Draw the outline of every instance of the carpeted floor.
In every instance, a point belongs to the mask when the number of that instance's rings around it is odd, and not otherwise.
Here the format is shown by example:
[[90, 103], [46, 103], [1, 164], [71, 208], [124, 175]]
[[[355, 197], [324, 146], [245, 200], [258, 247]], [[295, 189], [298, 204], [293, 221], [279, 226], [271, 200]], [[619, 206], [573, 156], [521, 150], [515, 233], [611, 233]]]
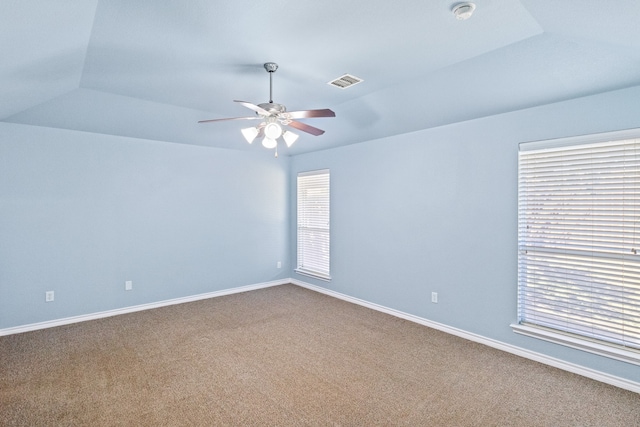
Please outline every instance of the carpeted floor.
[[378, 312], [291, 285], [287, 285], [0, 338], [0, 426], [181, 426], [215, 426], [219, 425], [276, 426], [640, 426], [640, 395], [537, 363]]

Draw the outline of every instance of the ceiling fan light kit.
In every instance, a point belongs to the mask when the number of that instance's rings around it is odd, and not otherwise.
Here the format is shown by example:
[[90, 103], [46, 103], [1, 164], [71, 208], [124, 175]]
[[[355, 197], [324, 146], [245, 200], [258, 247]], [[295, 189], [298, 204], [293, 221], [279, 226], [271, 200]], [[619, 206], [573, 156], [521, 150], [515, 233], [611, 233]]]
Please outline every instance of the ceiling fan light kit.
[[[265, 137], [262, 142], [262, 144], [265, 148], [269, 149], [276, 148], [277, 146], [277, 141], [274, 139], [270, 139], [272, 138]], [[276, 155], [277, 157], [277, 152]]]
[[281, 136], [282, 134], [282, 129], [278, 123], [272, 121], [272, 122], [267, 123], [267, 124], [264, 128], [265, 137], [271, 139], [275, 140]]
[[251, 127], [249, 128], [245, 128], [241, 129], [241, 131], [243, 135], [249, 144], [251, 144], [259, 134], [259, 130], [255, 127]]
[[287, 145], [287, 147], [291, 147], [291, 146], [299, 137], [299, 135], [289, 131], [285, 131], [282, 136], [282, 137]]
[[268, 103], [254, 104], [243, 101], [234, 101], [255, 112], [255, 116], [230, 118], [203, 120], [197, 123], [214, 122], [232, 120], [263, 120], [260, 124], [254, 127], [240, 129], [242, 134], [250, 145], [258, 136], [263, 136], [262, 145], [269, 149], [276, 148], [275, 156], [277, 157], [278, 138], [282, 138], [289, 148], [300, 137], [296, 133], [283, 129], [282, 126], [289, 126], [293, 128], [316, 136], [322, 135], [325, 131], [295, 120], [296, 119], [327, 117], [335, 117], [335, 113], [329, 109], [305, 110], [287, 112], [286, 107], [281, 104], [274, 103], [272, 96], [273, 83], [272, 75], [279, 68], [275, 62], [268, 62], [263, 65], [270, 77], [270, 94]]

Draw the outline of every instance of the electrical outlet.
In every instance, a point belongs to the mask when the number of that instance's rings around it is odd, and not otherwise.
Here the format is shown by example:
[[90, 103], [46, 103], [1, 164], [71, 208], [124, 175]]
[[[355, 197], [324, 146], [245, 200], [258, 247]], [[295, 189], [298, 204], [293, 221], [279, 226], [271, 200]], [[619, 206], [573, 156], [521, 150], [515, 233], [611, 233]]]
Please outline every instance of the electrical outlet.
[[132, 290], [132, 281], [126, 281], [125, 284], [125, 290], [128, 291]]
[[282, 267], [281, 262], [282, 261], [278, 261], [277, 264], [277, 268], [280, 269]]
[[46, 291], [45, 294], [45, 302], [50, 302], [54, 301], [54, 291]]
[[434, 303], [438, 303], [438, 293], [436, 292], [432, 292], [431, 295], [431, 302]]

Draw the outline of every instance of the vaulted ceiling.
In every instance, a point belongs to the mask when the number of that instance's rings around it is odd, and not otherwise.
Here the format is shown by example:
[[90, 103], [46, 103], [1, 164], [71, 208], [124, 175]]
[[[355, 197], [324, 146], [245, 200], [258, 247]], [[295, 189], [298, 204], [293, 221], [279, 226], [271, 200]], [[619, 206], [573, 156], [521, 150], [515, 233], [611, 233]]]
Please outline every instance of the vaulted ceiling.
[[[302, 120], [327, 132], [321, 136], [302, 134], [297, 143], [281, 154], [300, 154], [617, 89], [640, 85], [640, 2], [636, 0], [475, 0], [478, 9], [468, 21], [456, 20], [451, 11], [457, 1], [429, 0], [364, 1], [222, 0], [0, 0], [0, 121], [241, 150], [265, 150], [257, 144], [248, 145], [239, 132], [243, 122], [197, 124], [198, 120], [249, 115], [253, 113], [232, 100], [260, 103], [269, 101], [269, 76], [262, 64], [271, 60], [280, 66], [273, 76], [273, 99], [291, 110], [331, 108], [338, 117]], [[326, 83], [348, 72], [365, 81], [343, 91]]]

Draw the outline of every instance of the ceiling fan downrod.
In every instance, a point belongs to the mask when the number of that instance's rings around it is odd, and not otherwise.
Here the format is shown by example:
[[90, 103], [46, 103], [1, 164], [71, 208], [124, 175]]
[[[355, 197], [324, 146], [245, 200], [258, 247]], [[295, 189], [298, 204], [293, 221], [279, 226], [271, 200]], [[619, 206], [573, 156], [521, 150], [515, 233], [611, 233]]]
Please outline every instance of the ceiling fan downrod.
[[270, 88], [269, 103], [271, 104], [273, 103], [272, 96], [272, 85], [273, 87], [272, 81], [272, 77], [274, 72], [278, 69], [278, 65], [272, 62], [268, 62], [264, 64], [264, 66], [265, 70], [269, 73], [270, 79]]

